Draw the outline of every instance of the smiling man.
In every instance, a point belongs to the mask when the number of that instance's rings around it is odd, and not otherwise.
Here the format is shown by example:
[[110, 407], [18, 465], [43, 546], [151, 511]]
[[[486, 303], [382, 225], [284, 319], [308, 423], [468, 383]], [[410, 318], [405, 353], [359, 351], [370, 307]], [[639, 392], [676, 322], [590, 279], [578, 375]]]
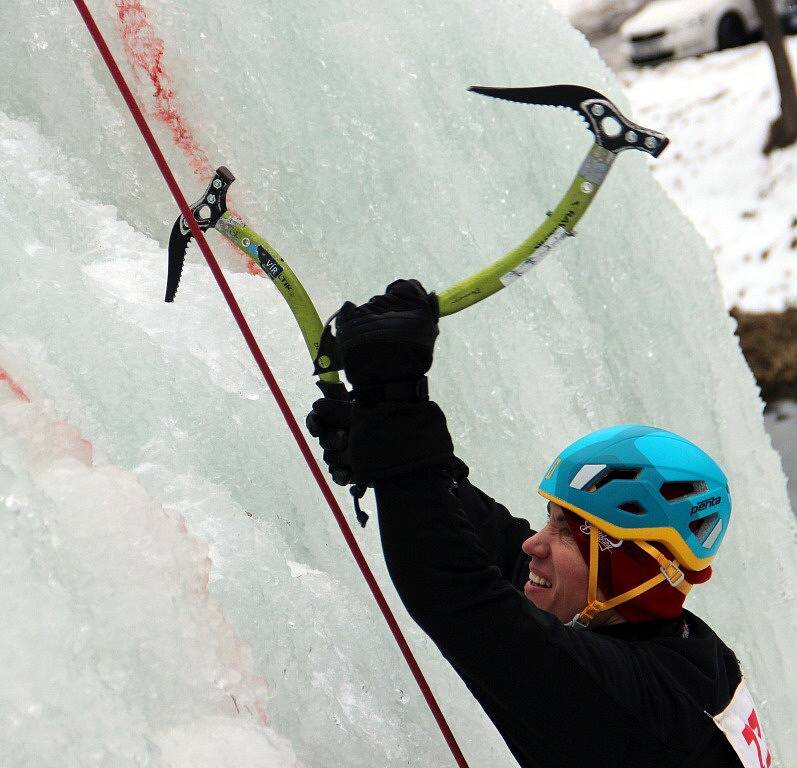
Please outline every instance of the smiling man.
[[415, 281], [398, 281], [365, 305], [344, 304], [337, 318], [337, 339], [353, 394], [352, 402], [318, 400], [308, 418], [308, 428], [320, 441], [334, 480], [341, 485], [355, 482], [375, 489], [383, 551], [393, 583], [412, 618], [430, 636], [482, 706], [522, 767], [758, 768], [769, 764], [760, 720], [733, 653], [702, 620], [681, 607], [692, 585], [707, 581], [730, 516], [730, 493], [723, 471], [697, 446], [674, 433], [639, 425], [619, 425], [588, 434], [559, 453], [540, 482], [538, 492], [547, 502], [547, 522], [537, 531], [468, 481], [469, 469], [455, 454], [441, 409], [428, 399], [426, 381], [438, 332], [437, 301]]
[[[547, 507], [547, 524], [522, 543], [521, 549], [529, 558], [529, 576], [523, 588], [526, 596], [535, 606], [554, 615], [566, 624], [586, 606], [588, 587], [588, 567], [576, 543], [564, 509], [549, 501]], [[615, 609], [609, 609], [595, 617], [592, 623], [593, 628], [623, 622], [622, 616]], [[600, 599], [606, 599], [599, 588], [597, 594]]]

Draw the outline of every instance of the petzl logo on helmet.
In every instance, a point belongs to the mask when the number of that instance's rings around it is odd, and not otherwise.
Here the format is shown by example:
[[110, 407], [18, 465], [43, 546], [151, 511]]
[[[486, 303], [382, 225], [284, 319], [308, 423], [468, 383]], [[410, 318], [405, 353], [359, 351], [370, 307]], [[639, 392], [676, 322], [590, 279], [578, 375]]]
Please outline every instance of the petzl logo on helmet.
[[545, 477], [546, 480], [550, 480], [553, 476], [554, 473], [561, 462], [561, 458], [557, 457], [551, 466], [548, 472]]
[[[613, 539], [603, 532], [599, 531], [598, 538], [600, 551], [605, 551], [621, 547], [623, 544], [623, 540]], [[591, 532], [591, 524], [585, 520], [580, 527], [580, 531], [586, 535], [589, 536]]]
[[690, 515], [696, 513], [717, 505], [721, 503], [721, 497], [713, 497], [702, 501], [698, 504], [691, 507]]

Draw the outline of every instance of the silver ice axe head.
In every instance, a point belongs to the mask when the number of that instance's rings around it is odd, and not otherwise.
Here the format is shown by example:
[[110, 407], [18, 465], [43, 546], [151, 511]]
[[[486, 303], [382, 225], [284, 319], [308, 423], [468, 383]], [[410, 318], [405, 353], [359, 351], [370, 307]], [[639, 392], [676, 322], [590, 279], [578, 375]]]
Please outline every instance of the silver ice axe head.
[[[226, 194], [229, 187], [236, 177], [224, 166], [218, 168], [201, 198], [191, 206], [191, 212], [203, 233], [215, 225], [226, 211]], [[180, 214], [171, 231], [168, 249], [168, 270], [165, 302], [172, 302], [177, 291], [188, 245], [192, 238], [192, 233], [184, 217]]]
[[578, 113], [586, 122], [589, 129], [594, 135], [598, 145], [615, 154], [625, 150], [639, 150], [658, 157], [668, 144], [670, 140], [661, 133], [644, 128], [628, 120], [612, 102], [600, 92], [578, 85], [561, 84], [552, 86], [511, 88], [472, 86], [468, 90], [484, 95], [517, 102], [536, 105], [568, 108]]

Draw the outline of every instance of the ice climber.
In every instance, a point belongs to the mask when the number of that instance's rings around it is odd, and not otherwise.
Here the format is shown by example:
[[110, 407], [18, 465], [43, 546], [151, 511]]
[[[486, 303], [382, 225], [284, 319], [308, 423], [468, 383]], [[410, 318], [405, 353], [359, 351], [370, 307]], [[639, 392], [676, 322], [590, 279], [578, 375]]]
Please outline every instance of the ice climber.
[[726, 477], [714, 461], [697, 446], [669, 431], [627, 424], [597, 431], [571, 444], [554, 459], [538, 487], [547, 505], [547, 522], [538, 532], [468, 481], [468, 467], [456, 457], [442, 410], [428, 398], [426, 380], [438, 331], [437, 300], [416, 281], [398, 281], [362, 306], [345, 303], [336, 319], [338, 344], [353, 393], [352, 402], [318, 400], [308, 418], [308, 428], [320, 441], [334, 481], [372, 486], [376, 494], [381, 542], [391, 578], [408, 611], [466, 683], [522, 767], [766, 768], [771, 762], [759, 717], [734, 654], [705, 622], [681, 607], [689, 588], [710, 578], [712, 560], [727, 529], [731, 503]]

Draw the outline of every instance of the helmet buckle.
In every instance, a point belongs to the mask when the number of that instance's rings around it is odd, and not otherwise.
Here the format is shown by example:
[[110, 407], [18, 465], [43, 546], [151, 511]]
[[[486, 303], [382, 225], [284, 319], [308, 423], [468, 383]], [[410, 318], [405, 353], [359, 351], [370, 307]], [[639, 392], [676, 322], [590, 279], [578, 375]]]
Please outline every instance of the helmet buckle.
[[685, 580], [685, 575], [675, 562], [669, 561], [665, 564], [662, 564], [660, 569], [671, 586], [677, 587]]
[[571, 627], [581, 630], [585, 630], [589, 628], [589, 621], [585, 622], [581, 620], [581, 614], [576, 614], [572, 620], [565, 625]]
[[590, 604], [574, 617], [567, 625], [580, 629], [587, 629], [590, 623], [594, 617], [605, 609], [604, 605], [600, 602], [594, 599]]

